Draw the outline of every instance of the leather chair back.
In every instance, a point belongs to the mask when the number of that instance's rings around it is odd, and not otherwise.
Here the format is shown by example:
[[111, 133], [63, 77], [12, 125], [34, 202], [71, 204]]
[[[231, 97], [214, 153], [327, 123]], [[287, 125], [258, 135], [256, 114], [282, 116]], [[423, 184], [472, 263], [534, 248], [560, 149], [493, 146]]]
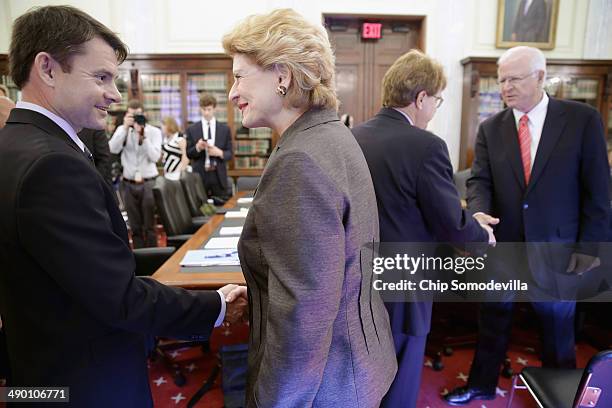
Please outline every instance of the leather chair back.
[[154, 197], [158, 211], [166, 232], [168, 236], [194, 233], [195, 229], [189, 208], [185, 198], [185, 194], [180, 181], [176, 180], [170, 180], [163, 177], [158, 177], [153, 188]]
[[185, 197], [192, 217], [197, 217], [203, 215], [200, 208], [203, 204], [207, 202], [207, 197], [200, 174], [196, 172], [182, 171], [180, 177], [180, 181], [183, 187], [185, 193]]
[[259, 183], [260, 179], [260, 177], [254, 176], [242, 176], [237, 179], [236, 188], [237, 191], [251, 191], [256, 189]]

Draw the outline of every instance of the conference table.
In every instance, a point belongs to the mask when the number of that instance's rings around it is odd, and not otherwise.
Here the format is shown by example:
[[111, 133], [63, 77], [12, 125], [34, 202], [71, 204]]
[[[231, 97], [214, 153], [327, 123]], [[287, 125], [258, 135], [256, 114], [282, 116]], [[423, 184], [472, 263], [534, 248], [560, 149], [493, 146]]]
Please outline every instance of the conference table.
[[[220, 213], [211, 217], [209, 221], [203, 225], [152, 275], [153, 278], [167, 285], [191, 289], [217, 289], [227, 284], [246, 284], [240, 266], [184, 267], [180, 265], [187, 251], [201, 249], [210, 238], [218, 237], [221, 226], [234, 227], [242, 226], [245, 218], [227, 218]], [[239, 192], [222, 207], [225, 210], [239, 210], [243, 208], [247, 208], [251, 205], [238, 203], [240, 198], [252, 196], [252, 192]]]

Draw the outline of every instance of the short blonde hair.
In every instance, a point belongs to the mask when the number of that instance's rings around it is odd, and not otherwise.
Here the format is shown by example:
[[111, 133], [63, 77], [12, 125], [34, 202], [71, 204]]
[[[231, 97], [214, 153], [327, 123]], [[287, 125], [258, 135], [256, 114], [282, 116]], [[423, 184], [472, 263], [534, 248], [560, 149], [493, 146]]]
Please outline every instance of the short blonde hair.
[[299, 14], [291, 9], [280, 9], [267, 14], [249, 16], [223, 37], [223, 46], [226, 53], [232, 56], [236, 54], [244, 54], [264, 69], [272, 69], [276, 66], [287, 69], [291, 74], [291, 81], [286, 97], [292, 107], [338, 108], [338, 102], [335, 89], [335, 60], [327, 34], [323, 27], [312, 24]]
[[418, 50], [411, 50], [397, 59], [385, 74], [382, 83], [382, 105], [385, 107], [404, 107], [410, 105], [421, 91], [425, 91], [428, 95], [432, 96], [444, 89], [447, 81], [441, 64]]
[[171, 135], [179, 131], [179, 126], [177, 122], [173, 117], [169, 116], [168, 116], [163, 119], [162, 124], [166, 126], [167, 132]]

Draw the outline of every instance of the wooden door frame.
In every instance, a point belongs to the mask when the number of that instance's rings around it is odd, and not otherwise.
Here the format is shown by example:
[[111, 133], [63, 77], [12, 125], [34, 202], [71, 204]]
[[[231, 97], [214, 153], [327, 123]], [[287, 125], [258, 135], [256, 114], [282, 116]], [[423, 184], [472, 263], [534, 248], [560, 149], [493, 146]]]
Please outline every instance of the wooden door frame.
[[327, 30], [329, 28], [325, 26], [326, 19], [331, 18], [340, 20], [345, 19], [359, 20], [375, 22], [374, 20], [382, 22], [390, 22], [388, 21], [399, 22], [416, 23], [419, 27], [419, 33], [417, 45], [417, 48], [423, 52], [427, 52], [425, 46], [426, 42], [425, 40], [427, 17], [426, 15], [399, 15], [377, 14], [359, 14], [327, 13], [322, 13], [322, 23]]

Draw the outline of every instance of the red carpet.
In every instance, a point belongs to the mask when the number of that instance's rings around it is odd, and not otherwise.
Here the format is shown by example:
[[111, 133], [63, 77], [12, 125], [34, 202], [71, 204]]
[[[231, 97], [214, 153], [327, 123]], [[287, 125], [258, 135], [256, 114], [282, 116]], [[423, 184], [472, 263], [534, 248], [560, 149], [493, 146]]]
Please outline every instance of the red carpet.
[[[213, 336], [211, 344], [212, 351], [204, 355], [199, 348], [182, 349], [176, 356], [175, 360], [182, 366], [187, 377], [187, 384], [178, 388], [172, 381], [171, 373], [159, 362], [151, 363], [150, 373], [151, 387], [156, 407], [186, 407], [189, 399], [208, 377], [216, 360], [214, 354], [221, 340], [224, 344], [246, 341], [244, 329], [225, 337], [218, 329]], [[451, 389], [465, 384], [473, 354], [473, 349], [458, 349], [449, 357], [444, 357], [443, 361], [445, 368], [438, 372], [429, 367], [427, 361], [424, 370], [417, 408], [435, 408], [450, 407], [441, 400], [441, 395]], [[465, 407], [473, 408], [506, 408], [511, 380], [501, 377], [497, 398], [492, 401], [475, 401]], [[509, 350], [513, 371], [518, 372], [526, 365], [540, 365], [538, 358], [532, 351], [515, 348]], [[219, 376], [214, 386], [200, 401], [195, 407], [223, 408], [223, 400]], [[598, 351], [586, 344], [580, 343], [577, 348], [577, 362], [579, 367], [584, 367], [589, 358]], [[536, 407], [526, 390], [517, 390], [512, 408], [527, 408]]]

